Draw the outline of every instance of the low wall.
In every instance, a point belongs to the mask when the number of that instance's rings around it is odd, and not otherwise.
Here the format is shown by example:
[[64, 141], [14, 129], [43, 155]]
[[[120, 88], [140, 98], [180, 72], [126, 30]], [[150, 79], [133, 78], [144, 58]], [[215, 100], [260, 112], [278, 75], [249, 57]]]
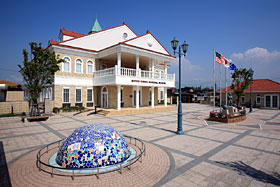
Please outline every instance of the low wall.
[[6, 114], [11, 113], [12, 109], [12, 105], [13, 107], [13, 113], [21, 113], [23, 112], [28, 113], [29, 111], [29, 103], [26, 101], [19, 101], [17, 102], [0, 102], [0, 114]]
[[7, 91], [6, 100], [6, 102], [10, 102], [13, 101], [11, 102], [20, 101], [24, 101], [24, 91]]

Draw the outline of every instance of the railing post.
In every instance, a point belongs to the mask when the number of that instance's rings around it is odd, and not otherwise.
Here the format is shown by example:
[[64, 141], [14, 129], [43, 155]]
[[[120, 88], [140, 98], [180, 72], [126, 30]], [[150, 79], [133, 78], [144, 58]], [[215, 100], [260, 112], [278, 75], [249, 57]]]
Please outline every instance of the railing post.
[[99, 168], [97, 168], [97, 177], [99, 180]]
[[141, 68], [139, 68], [138, 73], [138, 77], [142, 77], [141, 72]]
[[118, 67], [119, 66], [115, 65], [115, 70], [114, 75], [118, 75]]
[[120, 164], [120, 174], [122, 174], [122, 164]]

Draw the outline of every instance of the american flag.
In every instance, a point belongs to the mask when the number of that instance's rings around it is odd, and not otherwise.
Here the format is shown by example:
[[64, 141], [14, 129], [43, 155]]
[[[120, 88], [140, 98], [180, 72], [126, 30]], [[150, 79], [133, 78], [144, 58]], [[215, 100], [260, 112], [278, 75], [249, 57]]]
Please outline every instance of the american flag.
[[225, 57], [220, 54], [217, 52], [216, 53], [216, 62], [218, 62], [220, 64], [225, 64], [226, 62], [226, 61]]

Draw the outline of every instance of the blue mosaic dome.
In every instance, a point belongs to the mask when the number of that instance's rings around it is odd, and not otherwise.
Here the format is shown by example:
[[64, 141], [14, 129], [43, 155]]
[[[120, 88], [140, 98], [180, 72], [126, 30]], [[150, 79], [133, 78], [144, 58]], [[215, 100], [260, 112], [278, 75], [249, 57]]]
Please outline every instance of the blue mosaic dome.
[[105, 166], [112, 165], [120, 163], [124, 161], [129, 157], [130, 153], [128, 149], [128, 145], [124, 138], [118, 131], [111, 127], [107, 125], [94, 123], [95, 124], [89, 124], [76, 129], [68, 138], [63, 141], [61, 146], [57, 154], [56, 161], [58, 164], [65, 168], [95, 168]]

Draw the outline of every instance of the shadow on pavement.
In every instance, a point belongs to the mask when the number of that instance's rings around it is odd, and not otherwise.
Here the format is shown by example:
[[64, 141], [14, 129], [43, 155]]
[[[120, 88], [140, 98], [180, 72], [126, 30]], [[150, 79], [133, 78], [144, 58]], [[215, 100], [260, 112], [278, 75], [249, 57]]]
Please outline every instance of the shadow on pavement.
[[10, 178], [8, 170], [8, 168], [5, 155], [4, 149], [2, 141], [0, 141], [0, 186], [10, 187], [11, 185]]
[[216, 161], [216, 163], [227, 166], [233, 168], [233, 170], [238, 172], [241, 175], [246, 175], [251, 177], [259, 181], [266, 183], [270, 183], [276, 185], [280, 185], [280, 174], [275, 172], [272, 174], [268, 174], [262, 171], [256, 169], [246, 164], [241, 161], [237, 162], [220, 162]]

